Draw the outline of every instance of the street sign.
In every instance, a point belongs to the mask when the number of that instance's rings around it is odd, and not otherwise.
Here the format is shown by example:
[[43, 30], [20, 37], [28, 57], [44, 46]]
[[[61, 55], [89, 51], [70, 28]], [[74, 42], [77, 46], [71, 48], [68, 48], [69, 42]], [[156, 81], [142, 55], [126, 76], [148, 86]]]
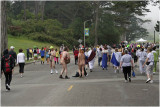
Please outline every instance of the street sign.
[[85, 28], [85, 36], [89, 36], [89, 28]]
[[77, 41], [80, 43], [83, 41], [80, 39]]

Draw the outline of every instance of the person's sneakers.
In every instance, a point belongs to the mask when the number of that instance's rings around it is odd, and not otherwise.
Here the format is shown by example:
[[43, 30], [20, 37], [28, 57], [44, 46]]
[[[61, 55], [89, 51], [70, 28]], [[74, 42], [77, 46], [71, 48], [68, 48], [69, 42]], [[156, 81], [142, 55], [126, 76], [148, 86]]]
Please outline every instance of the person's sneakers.
[[131, 78], [129, 76], [129, 82], [131, 82]]
[[104, 70], [104, 68], [101, 69]]
[[147, 83], [151, 81], [150, 79], [151, 78], [147, 79], [146, 83]]
[[9, 90], [10, 90], [10, 87], [7, 83], [6, 85], [6, 89]]
[[51, 74], [53, 74], [53, 70], [51, 68]]
[[65, 76], [65, 79], [71, 79], [67, 76]]
[[88, 76], [88, 73], [85, 75]]
[[153, 80], [151, 80], [150, 83], [153, 83]]
[[125, 84], [126, 83], [129, 81], [125, 80]]
[[55, 70], [56, 74], [58, 74], [58, 72], [59, 71]]
[[153, 75], [155, 75], [155, 72], [153, 72]]
[[90, 72], [92, 72], [92, 69], [90, 69]]
[[61, 75], [60, 74], [59, 78], [63, 79], [63, 76]]

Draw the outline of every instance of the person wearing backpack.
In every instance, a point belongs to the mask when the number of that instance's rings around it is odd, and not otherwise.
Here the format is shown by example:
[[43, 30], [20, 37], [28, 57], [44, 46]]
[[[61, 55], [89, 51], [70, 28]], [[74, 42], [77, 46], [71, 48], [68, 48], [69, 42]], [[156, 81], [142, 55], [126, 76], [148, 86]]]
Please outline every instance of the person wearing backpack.
[[5, 81], [6, 91], [9, 91], [10, 89], [10, 85], [12, 78], [12, 71], [14, 67], [14, 57], [13, 59], [12, 55], [9, 55], [8, 50], [9, 49], [5, 49], [3, 53], [3, 57], [1, 59], [1, 72], [3, 72], [5, 76]]

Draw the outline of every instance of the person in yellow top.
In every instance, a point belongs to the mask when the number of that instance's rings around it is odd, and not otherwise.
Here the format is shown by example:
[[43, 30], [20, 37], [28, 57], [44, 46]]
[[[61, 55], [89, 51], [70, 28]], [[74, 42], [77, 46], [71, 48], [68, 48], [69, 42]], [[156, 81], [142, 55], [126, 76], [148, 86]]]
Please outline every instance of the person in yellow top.
[[57, 61], [57, 64], [59, 64], [58, 60], [59, 56], [59, 51], [56, 49], [55, 48], [56, 53], [56, 57], [54, 58], [55, 62], [55, 65]]

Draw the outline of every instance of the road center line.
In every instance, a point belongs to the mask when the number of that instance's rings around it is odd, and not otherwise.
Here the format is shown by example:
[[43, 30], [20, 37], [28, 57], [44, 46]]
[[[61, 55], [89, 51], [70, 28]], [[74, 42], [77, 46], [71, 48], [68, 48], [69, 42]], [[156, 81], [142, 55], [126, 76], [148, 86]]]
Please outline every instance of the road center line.
[[68, 89], [69, 92], [73, 87], [73, 85], [71, 85]]

